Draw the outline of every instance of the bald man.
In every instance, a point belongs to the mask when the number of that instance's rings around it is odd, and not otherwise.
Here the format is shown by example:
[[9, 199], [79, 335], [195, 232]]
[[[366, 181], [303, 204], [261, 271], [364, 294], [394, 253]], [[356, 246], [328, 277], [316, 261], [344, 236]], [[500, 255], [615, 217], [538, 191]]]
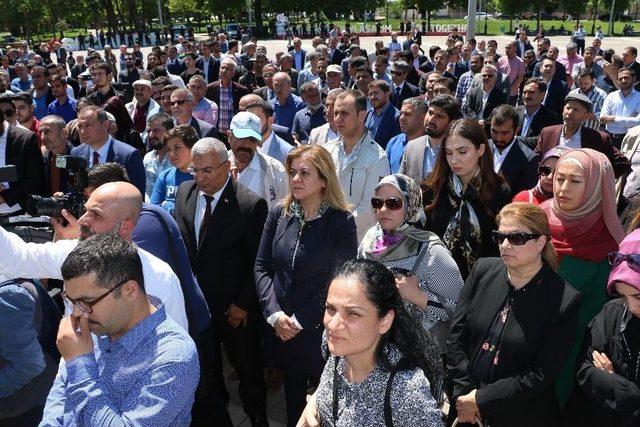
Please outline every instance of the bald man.
[[[124, 240], [130, 241], [142, 207], [142, 197], [140, 191], [130, 183], [116, 182], [102, 185], [92, 192], [86, 204], [86, 213], [76, 221], [81, 230], [74, 239], [59, 240], [42, 244], [26, 243], [18, 236], [5, 230], [0, 227], [0, 251], [3, 255], [3, 261], [0, 265], [0, 275], [10, 278], [32, 277], [62, 279], [61, 267], [70, 252], [75, 248], [79, 241], [95, 234], [112, 233], [119, 235]], [[138, 247], [138, 253], [141, 259], [146, 290], [153, 304], [157, 306], [163, 304], [168, 315], [188, 332], [188, 324], [183, 293], [177, 277], [168, 264]], [[56, 233], [64, 233], [64, 229], [59, 221], [52, 221]], [[70, 214], [64, 217], [74, 225], [75, 220]]]

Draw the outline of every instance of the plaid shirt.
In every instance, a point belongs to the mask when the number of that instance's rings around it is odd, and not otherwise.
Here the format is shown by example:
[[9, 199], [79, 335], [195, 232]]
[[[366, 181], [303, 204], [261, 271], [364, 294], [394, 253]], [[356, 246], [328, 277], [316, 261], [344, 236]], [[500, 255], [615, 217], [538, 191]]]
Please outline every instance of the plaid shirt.
[[467, 71], [461, 75], [460, 79], [459, 79], [455, 96], [461, 103], [464, 99], [466, 94], [471, 86], [475, 74], [471, 71]]
[[[602, 108], [605, 99], [607, 95], [603, 90], [595, 86], [594, 86], [590, 92], [585, 94], [592, 102], [592, 112], [599, 118]], [[587, 120], [583, 122], [583, 125], [587, 127], [592, 129], [599, 130], [601, 125], [598, 119], [594, 120]], [[579, 88], [577, 88], [570, 91], [570, 94], [582, 93]]]
[[233, 103], [232, 85], [226, 88], [221, 85], [220, 88], [220, 103], [218, 111], [218, 116], [219, 122], [218, 126], [219, 130], [228, 130], [230, 127], [230, 123], [234, 114]]

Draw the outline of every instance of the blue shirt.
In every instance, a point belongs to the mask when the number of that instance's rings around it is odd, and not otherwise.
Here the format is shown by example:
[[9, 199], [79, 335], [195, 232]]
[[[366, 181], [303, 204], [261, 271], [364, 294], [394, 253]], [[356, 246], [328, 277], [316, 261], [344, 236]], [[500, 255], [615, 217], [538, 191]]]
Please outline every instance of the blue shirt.
[[33, 101], [33, 105], [35, 106], [34, 110], [33, 115], [36, 119], [40, 120], [47, 115], [48, 106], [47, 101], [47, 93], [37, 98], [34, 91]]
[[98, 337], [93, 335], [94, 351], [60, 363], [59, 371], [48, 397], [40, 426], [98, 426], [127, 424], [153, 427], [161, 425], [188, 426], [191, 420], [191, 410], [199, 377], [199, 362], [195, 344], [183, 329], [166, 315], [164, 306], [160, 306], [157, 311], [143, 319], [116, 341], [112, 341], [106, 336]]
[[296, 113], [306, 107], [305, 103], [303, 102], [301, 98], [291, 93], [284, 104], [280, 104], [277, 97], [275, 97], [269, 101], [274, 109], [275, 115], [275, 123], [291, 130], [292, 129], [294, 117]]
[[156, 181], [150, 199], [151, 203], [161, 206], [170, 213], [173, 212], [175, 204], [175, 198], [179, 185], [183, 182], [194, 179], [190, 173], [181, 171], [175, 167], [172, 167], [161, 172]]
[[326, 121], [324, 114], [324, 107], [320, 108], [320, 110], [312, 114], [309, 109], [307, 106], [295, 114], [293, 123], [292, 134], [298, 134], [298, 139], [301, 143], [305, 143], [308, 141], [311, 130], [317, 127], [324, 125]]
[[0, 369], [0, 399], [9, 396], [26, 385], [45, 369], [45, 360], [34, 323], [35, 300], [26, 289], [16, 284], [8, 284], [0, 287], [0, 335], [0, 355], [8, 363]]
[[21, 91], [28, 91], [30, 90], [32, 85], [32, 80], [30, 76], [27, 81], [23, 81], [18, 77], [16, 78], [15, 78], [11, 81], [11, 85], [20, 88]]
[[57, 115], [63, 118], [65, 121], [67, 123], [77, 118], [77, 101], [72, 98], [67, 98], [67, 102], [61, 105], [57, 99], [48, 105], [47, 115]]
[[370, 131], [373, 137], [375, 136], [378, 128], [381, 122], [383, 117], [387, 110], [392, 104], [389, 101], [382, 109], [378, 115], [373, 107], [369, 110], [368, 118], [365, 125]]
[[389, 141], [386, 148], [386, 153], [390, 164], [391, 174], [395, 174], [399, 172], [403, 154], [408, 141], [407, 141], [405, 133], [401, 133], [393, 137]]
[[178, 278], [183, 292], [190, 333], [193, 338], [209, 326], [211, 318], [207, 303], [192, 271], [186, 247], [179, 228], [174, 218], [160, 206], [144, 203], [132, 235], [132, 241], [141, 248], [167, 263], [171, 268]]

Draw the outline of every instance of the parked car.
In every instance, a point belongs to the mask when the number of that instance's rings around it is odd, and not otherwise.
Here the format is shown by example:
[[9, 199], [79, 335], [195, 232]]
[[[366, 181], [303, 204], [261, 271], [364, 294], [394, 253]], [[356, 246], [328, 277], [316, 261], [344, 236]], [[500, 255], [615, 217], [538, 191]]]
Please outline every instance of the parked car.
[[[488, 19], [492, 19], [493, 17], [493, 15], [485, 12], [476, 12], [475, 17], [476, 15], [476, 20]], [[463, 17], [464, 20], [468, 20], [468, 15]]]
[[240, 25], [237, 23], [229, 23], [227, 24], [226, 25], [225, 30], [227, 34], [230, 39], [233, 38], [237, 39], [239, 37], [240, 33]]

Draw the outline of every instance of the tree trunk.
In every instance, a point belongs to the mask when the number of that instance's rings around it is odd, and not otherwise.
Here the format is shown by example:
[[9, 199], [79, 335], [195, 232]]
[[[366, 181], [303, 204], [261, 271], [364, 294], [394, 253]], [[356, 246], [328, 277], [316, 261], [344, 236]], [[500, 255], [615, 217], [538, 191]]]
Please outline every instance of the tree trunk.
[[265, 32], [264, 31], [263, 23], [262, 0], [254, 0], [254, 15], [256, 31], [256, 34], [252, 34], [252, 35], [260, 37], [264, 36]]
[[431, 11], [427, 11], [427, 32], [430, 32], [431, 30]]
[[540, 29], [540, 22], [541, 18], [540, 13], [541, 15], [541, 10], [540, 8], [536, 17], [537, 19], [537, 26], [539, 32]]

